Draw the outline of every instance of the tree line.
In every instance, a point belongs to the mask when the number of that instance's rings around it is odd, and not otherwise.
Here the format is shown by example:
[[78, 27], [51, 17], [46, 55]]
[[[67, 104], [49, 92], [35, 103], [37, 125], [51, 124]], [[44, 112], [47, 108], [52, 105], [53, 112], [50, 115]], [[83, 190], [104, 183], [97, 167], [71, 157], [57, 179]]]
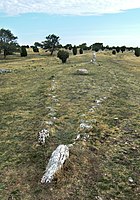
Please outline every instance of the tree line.
[[[66, 50], [71, 50], [73, 51], [73, 55], [76, 55], [77, 53], [77, 49], [79, 49], [79, 53], [82, 54], [84, 50], [92, 50], [96, 52], [97, 52], [101, 50], [112, 50], [112, 53], [115, 52], [117, 53], [122, 52], [122, 53], [127, 50], [130, 51], [134, 51], [136, 56], [140, 56], [140, 48], [137, 47], [137, 48], [122, 46], [121, 47], [117, 46], [109, 47], [108, 45], [106, 46], [103, 45], [103, 43], [95, 43], [89, 46], [88, 47], [86, 43], [83, 43], [77, 46], [76, 45], [72, 46], [72, 44], [68, 44], [64, 45], [60, 44], [60, 37], [53, 34], [51, 34], [47, 36], [43, 42], [35, 42], [33, 46], [31, 46], [34, 52], [39, 52], [39, 48], [41, 48], [45, 50], [50, 52], [50, 55], [53, 55], [53, 52], [56, 50], [60, 50], [59, 54], [57, 56], [63, 61], [61, 62], [65, 62], [65, 60], [64, 58], [68, 57], [68, 52], [66, 53], [62, 48]], [[3, 53], [5, 59], [7, 55], [10, 55], [14, 53], [12, 52], [20, 52], [21, 56], [22, 57], [28, 56], [27, 55], [27, 53], [26, 49], [29, 48], [29, 45], [24, 45], [20, 46], [17, 42], [18, 37], [16, 36], [8, 29], [7, 30], [2, 28], [1, 30], [0, 28], [0, 54]]]

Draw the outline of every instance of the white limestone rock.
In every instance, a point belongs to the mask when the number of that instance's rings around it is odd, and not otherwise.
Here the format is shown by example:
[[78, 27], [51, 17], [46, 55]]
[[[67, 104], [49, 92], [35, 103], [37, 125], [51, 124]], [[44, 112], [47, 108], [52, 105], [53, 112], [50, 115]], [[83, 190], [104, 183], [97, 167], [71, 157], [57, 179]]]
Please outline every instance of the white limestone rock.
[[75, 72], [79, 75], [85, 75], [89, 74], [88, 70], [86, 69], [79, 69]]
[[45, 144], [45, 141], [48, 136], [49, 138], [49, 131], [46, 129], [41, 130], [38, 134], [38, 142], [43, 145]]
[[85, 123], [81, 123], [80, 125], [80, 129], [89, 129], [87, 130], [92, 129], [92, 126]]
[[56, 149], [52, 154], [48, 164], [46, 168], [45, 173], [42, 178], [41, 181], [41, 183], [49, 183], [53, 180], [54, 176], [55, 175], [57, 171], [61, 169], [65, 161], [65, 160], [69, 158], [69, 150], [68, 146], [64, 145], [59, 145]]
[[91, 59], [91, 63], [94, 63], [95, 65], [96, 61], [96, 52], [93, 52], [93, 58]]
[[7, 73], [11, 73], [13, 71], [9, 69], [0, 69], [0, 74]]

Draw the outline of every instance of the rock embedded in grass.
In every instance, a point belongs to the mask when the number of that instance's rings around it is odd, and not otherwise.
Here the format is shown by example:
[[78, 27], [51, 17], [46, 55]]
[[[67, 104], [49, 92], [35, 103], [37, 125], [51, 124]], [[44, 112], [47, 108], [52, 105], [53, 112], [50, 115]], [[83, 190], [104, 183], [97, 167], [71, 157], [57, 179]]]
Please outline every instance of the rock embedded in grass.
[[76, 74], [81, 75], [88, 75], [89, 73], [87, 69], [78, 69], [76, 72]]
[[60, 144], [52, 154], [48, 164], [46, 168], [45, 173], [42, 178], [41, 181], [41, 183], [50, 183], [53, 179], [55, 175], [58, 171], [59, 170], [61, 169], [65, 161], [65, 160], [69, 158], [69, 150], [68, 146], [62, 144], [61, 146]]
[[131, 184], [132, 183], [135, 181], [130, 177], [129, 176], [128, 180]]
[[80, 126], [81, 129], [92, 129], [92, 126], [85, 123], [81, 123]]
[[48, 136], [49, 138], [49, 131], [46, 129], [41, 130], [38, 134], [38, 142], [43, 145], [45, 144], [45, 141]]
[[5, 69], [0, 69], [0, 74], [9, 73], [13, 72], [11, 71], [13, 70]]

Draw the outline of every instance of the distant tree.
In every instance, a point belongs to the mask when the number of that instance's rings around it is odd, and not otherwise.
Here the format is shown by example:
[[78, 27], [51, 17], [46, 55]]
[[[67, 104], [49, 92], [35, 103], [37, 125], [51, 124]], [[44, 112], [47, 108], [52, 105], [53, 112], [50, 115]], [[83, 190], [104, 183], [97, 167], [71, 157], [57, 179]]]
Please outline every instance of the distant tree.
[[66, 49], [72, 50], [70, 49], [72, 49], [72, 45], [71, 44], [67, 44], [63, 47]]
[[73, 50], [73, 55], [77, 55], [77, 49], [76, 45], [74, 45]]
[[80, 55], [81, 54], [83, 54], [83, 49], [81, 47], [79, 50]]
[[67, 48], [70, 50], [72, 50], [72, 45], [71, 45]]
[[127, 47], [128, 51], [133, 51], [135, 49], [132, 47]]
[[59, 50], [57, 54], [57, 57], [62, 60], [62, 63], [66, 63], [67, 58], [69, 58], [69, 53], [68, 52], [63, 50]]
[[52, 56], [55, 49], [56, 50], [58, 47], [60, 38], [58, 38], [60, 37], [53, 34], [48, 36], [47, 36], [45, 41], [42, 42], [43, 49], [49, 50], [51, 53]]
[[43, 46], [41, 43], [37, 42], [35, 42], [34, 45], [35, 47], [39, 47], [42, 48]]
[[63, 48], [63, 45], [61, 44], [60, 43], [57, 47], [57, 49], [59, 49]]
[[[29, 45], [22, 45], [22, 47], [27, 48], [29, 48]], [[32, 47], [31, 46], [31, 48], [32, 48]]]
[[33, 52], [39, 52], [39, 50], [37, 46], [33, 46], [33, 48], [32, 46]]
[[117, 53], [119, 53], [121, 48], [118, 46], [115, 48]]
[[112, 51], [113, 56], [114, 55], [116, 55], [116, 50], [114, 48]]
[[4, 57], [5, 59], [7, 55], [11, 54], [16, 51], [18, 51], [16, 50], [20, 47], [19, 46], [16, 40], [17, 38], [17, 37], [13, 35], [13, 34], [10, 30], [6, 29], [8, 30], [2, 28], [1, 30], [0, 28], [0, 50], [4, 52]]
[[121, 46], [120, 48], [122, 52], [122, 53], [126, 50], [126, 46]]
[[136, 47], [138, 48], [135, 48], [135, 56], [139, 57], [140, 55], [140, 48]]
[[116, 48], [117, 47], [113, 46], [112, 45], [111, 50], [115, 50]]
[[87, 50], [91, 50], [92, 48], [91, 44], [90, 46], [87, 47]]
[[108, 44], [105, 48], [105, 49], [110, 50], [110, 48]]
[[84, 50], [88, 50], [87, 44], [85, 43], [83, 43], [78, 46], [79, 48]]
[[25, 47], [26, 46], [21, 46], [21, 57], [26, 57], [27, 55], [27, 51]]
[[103, 47], [103, 43], [94, 43], [92, 46], [92, 50], [98, 52], [100, 49], [101, 51]]

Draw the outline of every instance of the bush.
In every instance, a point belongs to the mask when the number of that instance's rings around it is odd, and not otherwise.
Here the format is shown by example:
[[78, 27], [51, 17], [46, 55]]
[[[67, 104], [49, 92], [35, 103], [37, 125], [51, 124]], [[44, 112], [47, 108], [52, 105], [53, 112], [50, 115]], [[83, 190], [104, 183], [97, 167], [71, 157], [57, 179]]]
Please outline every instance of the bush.
[[103, 50], [103, 43], [94, 43], [92, 46], [92, 50], [96, 52], [100, 51], [98, 50]]
[[139, 57], [140, 55], [140, 48], [137, 47], [135, 50], [135, 56]]
[[76, 55], [77, 53], [77, 47], [75, 45], [73, 48], [73, 55]]
[[14, 54], [12, 50], [6, 50], [5, 48], [4, 53], [4, 54], [9, 55], [13, 55]]
[[83, 49], [81, 47], [79, 50], [80, 55], [81, 54], [83, 54]]
[[115, 55], [116, 55], [116, 50], [112, 50], [112, 54]]
[[119, 53], [120, 51], [120, 47], [118, 45], [116, 48], [116, 52]]
[[21, 57], [26, 57], [27, 56], [27, 52], [25, 46], [21, 46]]
[[62, 60], [62, 63], [66, 63], [67, 58], [69, 58], [69, 53], [68, 52], [63, 50], [59, 50], [57, 54], [57, 57]]
[[39, 51], [38, 47], [34, 46], [32, 48], [34, 53], [35, 52], [39, 52]]
[[124, 46], [120, 47], [120, 48], [122, 52], [122, 53], [127, 49], [125, 48], [127, 47]]

